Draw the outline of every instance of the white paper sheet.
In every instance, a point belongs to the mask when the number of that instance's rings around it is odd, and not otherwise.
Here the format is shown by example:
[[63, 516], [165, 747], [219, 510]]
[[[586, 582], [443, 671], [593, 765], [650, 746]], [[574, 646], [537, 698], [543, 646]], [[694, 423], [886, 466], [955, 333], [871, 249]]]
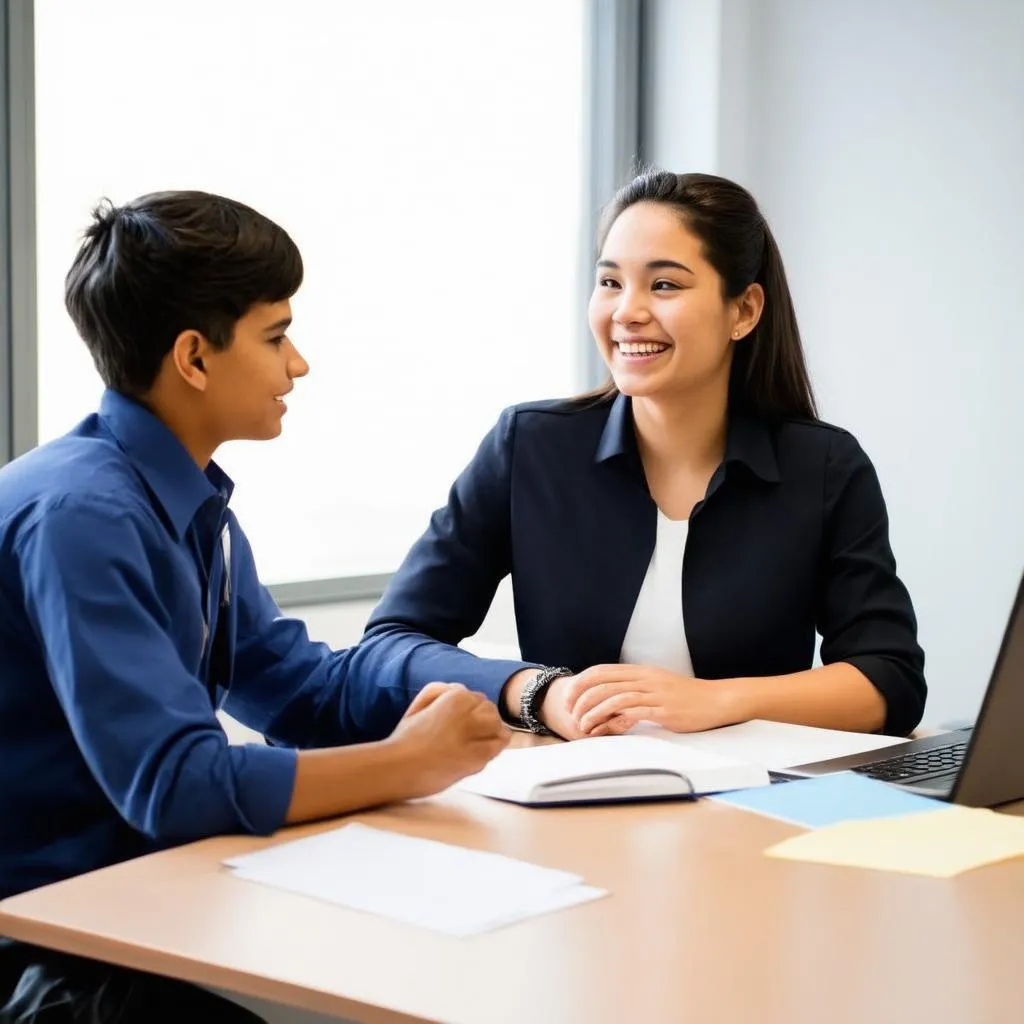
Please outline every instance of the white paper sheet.
[[772, 771], [783, 771], [790, 767], [886, 747], [903, 742], [904, 738], [871, 734], [855, 733], [759, 720], [752, 721], [705, 732], [678, 734], [647, 722], [640, 722], [629, 734], [664, 739], [684, 747], [716, 754], [762, 765]]
[[324, 833], [225, 861], [238, 877], [458, 936], [477, 934], [517, 920], [599, 898], [606, 892], [584, 885], [580, 876], [494, 854], [390, 832], [354, 823]]

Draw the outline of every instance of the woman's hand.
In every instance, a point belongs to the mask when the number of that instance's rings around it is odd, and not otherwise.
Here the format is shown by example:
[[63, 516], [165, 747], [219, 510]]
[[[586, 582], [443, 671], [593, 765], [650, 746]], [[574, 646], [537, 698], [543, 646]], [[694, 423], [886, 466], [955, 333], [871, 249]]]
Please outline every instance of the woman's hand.
[[560, 676], [551, 684], [543, 698], [539, 714], [541, 721], [557, 736], [566, 740], [582, 739], [585, 734], [580, 730], [571, 712], [571, 704], [569, 700], [570, 687], [579, 676]]
[[727, 681], [708, 681], [680, 675], [652, 666], [624, 664], [595, 665], [568, 680], [565, 685], [564, 698], [578, 735], [589, 736], [621, 734], [637, 723], [646, 720], [676, 732], [691, 732], [714, 728], [744, 720], [733, 707], [732, 692]]

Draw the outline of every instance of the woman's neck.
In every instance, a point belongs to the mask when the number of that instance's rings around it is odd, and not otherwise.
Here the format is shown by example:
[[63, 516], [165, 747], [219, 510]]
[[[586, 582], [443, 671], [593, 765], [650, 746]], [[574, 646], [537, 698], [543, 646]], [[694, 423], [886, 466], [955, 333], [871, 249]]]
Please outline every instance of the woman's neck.
[[719, 393], [718, 389], [708, 389], [704, 392], [685, 396], [634, 398], [632, 404], [634, 421], [641, 458], [646, 468], [654, 466], [686, 470], [690, 472], [713, 471], [724, 458], [727, 432], [727, 392]]

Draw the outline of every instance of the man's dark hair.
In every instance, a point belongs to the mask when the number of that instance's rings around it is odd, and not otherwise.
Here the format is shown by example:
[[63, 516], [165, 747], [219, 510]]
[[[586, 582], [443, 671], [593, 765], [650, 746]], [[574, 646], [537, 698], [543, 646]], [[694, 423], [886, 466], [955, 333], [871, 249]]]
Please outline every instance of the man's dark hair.
[[269, 219], [241, 203], [196, 190], [150, 193], [117, 208], [106, 199], [97, 207], [65, 282], [65, 305], [106, 386], [122, 393], [138, 396], [152, 388], [163, 361], [181, 331], [196, 330], [219, 350], [230, 345], [236, 322], [256, 304], [283, 301], [296, 293], [303, 279], [301, 254], [288, 234]]

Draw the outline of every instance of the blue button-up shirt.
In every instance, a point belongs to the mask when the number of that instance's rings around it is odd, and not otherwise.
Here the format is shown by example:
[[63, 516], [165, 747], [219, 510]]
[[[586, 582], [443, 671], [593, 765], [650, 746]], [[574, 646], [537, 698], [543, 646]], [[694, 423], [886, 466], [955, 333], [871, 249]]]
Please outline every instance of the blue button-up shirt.
[[[283, 825], [294, 782], [297, 746], [321, 746], [378, 738], [389, 733], [411, 697], [403, 686], [391, 687], [359, 650], [336, 651], [310, 641], [301, 622], [283, 617], [258, 578], [247, 539], [227, 506], [233, 484], [214, 463], [203, 473], [170, 431], [138, 403], [108, 391], [99, 410], [71, 432], [0, 469], [0, 897], [178, 843], [225, 832], [268, 833]], [[214, 713], [218, 706], [273, 740], [271, 745], [229, 746]]]

